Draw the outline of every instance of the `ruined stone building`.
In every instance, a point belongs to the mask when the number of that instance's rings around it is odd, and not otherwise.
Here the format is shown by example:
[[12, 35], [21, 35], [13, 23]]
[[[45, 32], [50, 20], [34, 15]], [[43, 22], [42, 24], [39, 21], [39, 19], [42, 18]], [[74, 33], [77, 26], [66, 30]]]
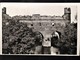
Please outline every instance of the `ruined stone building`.
[[52, 34], [52, 32], [57, 30], [58, 31], [63, 32], [63, 29], [66, 24], [66, 23], [70, 23], [71, 19], [71, 9], [69, 8], [64, 8], [64, 14], [61, 16], [49, 16], [37, 14], [33, 14], [32, 16], [26, 15], [28, 16], [24, 15], [26, 16], [16, 16], [10, 17], [6, 12], [6, 8], [5, 6], [2, 10], [2, 14], [3, 20], [1, 21], [6, 22], [7, 22], [12, 19], [15, 20], [19, 20], [19, 22], [26, 23], [28, 27], [33, 28], [34, 31], [38, 31], [42, 33], [44, 35], [48, 35]]

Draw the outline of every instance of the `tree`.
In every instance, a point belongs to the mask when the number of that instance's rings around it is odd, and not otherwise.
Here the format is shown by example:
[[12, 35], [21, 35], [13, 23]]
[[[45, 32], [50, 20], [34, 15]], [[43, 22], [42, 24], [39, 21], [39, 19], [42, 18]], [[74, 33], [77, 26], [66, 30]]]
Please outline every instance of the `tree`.
[[26, 26], [28, 25], [24, 23], [20, 23], [20, 22], [15, 20], [11, 20], [9, 23], [9, 25], [5, 25], [5, 23], [2, 28], [3, 29], [2, 36], [3, 34], [2, 40], [3, 38], [3, 42], [2, 42], [4, 47], [1, 49], [3, 49], [3, 53], [6, 54], [10, 53], [13, 54], [11, 53], [16, 54], [32, 54], [30, 53], [34, 54], [35, 49], [35, 45], [40, 45], [42, 42], [43, 37], [41, 33], [37, 31], [38, 32], [32, 32], [34, 31], [30, 28]]
[[67, 24], [65, 28], [64, 29], [64, 34], [62, 36], [61, 40], [62, 46], [60, 48], [61, 53], [72, 54], [76, 54], [77, 48], [77, 28], [75, 28], [74, 24]]

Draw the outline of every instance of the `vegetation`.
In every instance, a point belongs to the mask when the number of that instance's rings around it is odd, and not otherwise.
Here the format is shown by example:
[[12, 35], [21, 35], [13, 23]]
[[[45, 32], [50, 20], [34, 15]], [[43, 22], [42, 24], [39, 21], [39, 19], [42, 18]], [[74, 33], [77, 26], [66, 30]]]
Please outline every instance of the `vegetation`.
[[60, 36], [60, 39], [57, 39], [57, 37], [52, 37], [51, 39], [52, 41], [51, 42], [53, 46], [54, 47], [58, 48], [60, 50], [60, 54], [76, 54], [77, 52], [77, 24], [71, 23], [73, 24], [66, 24], [66, 25], [63, 29], [63, 31]]
[[61, 42], [60, 40], [61, 45], [60, 50], [61, 54], [76, 54], [77, 52], [77, 24], [67, 24], [65, 28], [64, 27], [64, 32], [61, 36]]
[[3, 43], [2, 41], [3, 45], [3, 48], [2, 46], [3, 52], [3, 54], [10, 54], [8, 53], [15, 54], [34, 54], [35, 48], [35, 46], [40, 45], [41, 45], [41, 44], [43, 37], [41, 33], [37, 31], [38, 32], [33, 32], [33, 30], [31, 28], [27, 27], [27, 24], [21, 23], [17, 22], [19, 21], [12, 20], [8, 22], [10, 23], [7, 25], [4, 23], [3, 24], [2, 30], [3, 28], [2, 33], [3, 36], [2, 37], [3, 41], [2, 39]]

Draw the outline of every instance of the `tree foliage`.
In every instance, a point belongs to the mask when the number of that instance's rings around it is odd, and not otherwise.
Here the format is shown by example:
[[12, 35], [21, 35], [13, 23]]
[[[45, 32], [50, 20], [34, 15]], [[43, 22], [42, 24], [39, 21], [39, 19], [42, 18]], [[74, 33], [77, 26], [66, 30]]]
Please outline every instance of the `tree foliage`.
[[[64, 29], [64, 34], [62, 34], [61, 39], [61, 44], [62, 44], [60, 48], [61, 53], [68, 54], [76, 54], [77, 48], [77, 27], [75, 27], [75, 24], [67, 24], [65, 28]], [[77, 25], [77, 24], [76, 23], [76, 25]]]
[[51, 40], [51, 42], [52, 46], [58, 48], [60, 50], [60, 54], [76, 54], [77, 50], [77, 24], [71, 23], [73, 24], [65, 24], [67, 25], [63, 28], [63, 32], [61, 32], [60, 39], [58, 39], [56, 35], [56, 37], [51, 37], [52, 42]]
[[9, 54], [7, 53], [16, 54], [32, 54], [30, 53], [34, 54], [35, 49], [35, 45], [37, 45], [41, 44], [43, 38], [41, 33], [37, 31], [38, 32], [33, 32], [33, 30], [31, 28], [27, 27], [27, 24], [21, 23], [17, 21], [13, 20], [9, 21], [9, 24], [7, 25], [4, 23], [3, 22], [2, 33], [3, 37], [2, 35], [2, 40], [3, 46], [2, 44], [3, 48], [2, 47], [3, 51], [3, 54]]

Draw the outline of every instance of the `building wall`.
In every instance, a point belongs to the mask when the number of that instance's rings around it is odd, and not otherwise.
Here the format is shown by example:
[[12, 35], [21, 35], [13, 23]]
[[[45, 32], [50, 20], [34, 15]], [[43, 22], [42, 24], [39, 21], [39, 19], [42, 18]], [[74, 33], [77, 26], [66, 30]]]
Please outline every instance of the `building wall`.
[[[54, 31], [57, 30], [61, 32], [63, 31], [63, 27], [65, 27], [66, 23], [70, 21], [70, 12], [71, 14], [70, 8], [65, 8], [64, 11], [64, 16], [63, 17], [61, 16], [40, 16], [40, 14], [34, 14], [31, 16], [16, 16], [13, 18], [11, 19], [19, 20], [19, 22], [21, 22], [26, 23], [28, 27], [33, 28], [34, 31], [39, 31], [46, 35], [47, 33], [49, 35], [50, 34]], [[3, 14], [6, 14], [7, 17], [6, 10], [6, 8], [1, 9], [3, 10]], [[62, 18], [65, 16], [67, 18]]]
[[[44, 35], [48, 34], [48, 35], [53, 33], [51, 32], [57, 31], [55, 30], [62, 32], [63, 32], [63, 29], [68, 21], [69, 20], [58, 20], [46, 21], [42, 20], [44, 21], [38, 21], [40, 20], [36, 21], [24, 21], [26, 20], [22, 21], [22, 19], [20, 22], [26, 23], [28, 27], [33, 28], [34, 31], [39, 31], [43, 33]], [[54, 25], [53, 26], [53, 24], [54, 24]]]

